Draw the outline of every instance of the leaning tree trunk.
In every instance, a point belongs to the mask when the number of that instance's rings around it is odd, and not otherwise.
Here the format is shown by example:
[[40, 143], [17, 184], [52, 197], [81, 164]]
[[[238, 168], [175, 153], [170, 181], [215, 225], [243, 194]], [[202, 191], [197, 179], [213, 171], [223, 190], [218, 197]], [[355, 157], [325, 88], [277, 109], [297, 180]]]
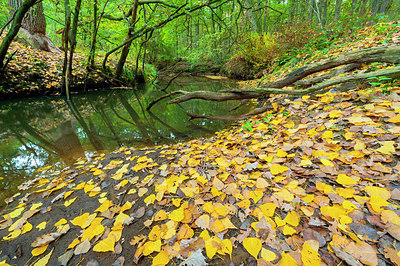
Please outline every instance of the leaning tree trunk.
[[[22, 21], [21, 27], [17, 37], [19, 40], [28, 44], [34, 48], [39, 49], [46, 51], [60, 53], [61, 51], [48, 37], [46, 34], [46, 21], [45, 19], [43, 5], [41, 1], [38, 1], [25, 15]], [[8, 5], [10, 9], [10, 16], [12, 17], [19, 7], [23, 4], [24, 0], [8, 0]]]
[[13, 21], [10, 29], [7, 34], [4, 38], [0, 46], [0, 69], [3, 69], [5, 65], [4, 62], [8, 49], [11, 43], [14, 39], [18, 33], [21, 27], [22, 22], [25, 15], [28, 11], [36, 2], [36, 0], [25, 0], [15, 12]]
[[[129, 42], [125, 44], [121, 53], [120, 58], [116, 67], [116, 70], [115, 77], [118, 78], [120, 77], [123, 71], [123, 68], [130, 50], [131, 42]], [[129, 40], [132, 36], [136, 22], [137, 12], [139, 1], [135, 0], [133, 6], [132, 11], [132, 15], [130, 23], [130, 25], [128, 33], [126, 40]]]

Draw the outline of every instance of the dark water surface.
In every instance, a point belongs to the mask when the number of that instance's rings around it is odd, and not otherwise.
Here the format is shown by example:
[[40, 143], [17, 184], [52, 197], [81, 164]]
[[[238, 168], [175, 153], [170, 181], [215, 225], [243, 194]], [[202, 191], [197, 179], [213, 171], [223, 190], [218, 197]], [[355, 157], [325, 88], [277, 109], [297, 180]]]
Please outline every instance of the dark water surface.
[[[229, 126], [229, 122], [200, 119], [189, 121], [186, 112], [215, 115], [225, 115], [238, 103], [233, 101], [222, 103], [194, 100], [176, 105], [167, 105], [168, 98], [153, 106], [150, 113], [145, 110], [148, 104], [155, 99], [165, 94], [157, 89], [154, 85], [149, 84], [133, 90], [113, 90], [76, 95], [72, 95], [72, 100], [69, 104], [64, 97], [46, 97], [0, 102], [0, 206], [4, 204], [4, 199], [9, 197], [18, 192], [17, 186], [26, 180], [34, 178], [38, 175], [37, 169], [47, 167], [54, 171], [71, 164], [79, 157], [89, 157], [96, 154], [114, 150], [122, 146], [149, 146], [187, 140], [193, 138], [210, 136], [214, 132]], [[182, 78], [174, 81], [166, 92], [181, 89], [190, 91], [199, 90], [205, 90], [216, 91], [236, 85], [228, 80], [215, 80], [203, 78]]]

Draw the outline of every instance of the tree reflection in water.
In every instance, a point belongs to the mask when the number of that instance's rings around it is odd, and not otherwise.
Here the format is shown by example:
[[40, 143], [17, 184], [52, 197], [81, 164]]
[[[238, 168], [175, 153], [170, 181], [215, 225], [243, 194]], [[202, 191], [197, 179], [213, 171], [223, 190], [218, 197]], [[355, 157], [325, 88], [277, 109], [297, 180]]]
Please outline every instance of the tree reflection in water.
[[[114, 150], [122, 146], [145, 146], [163, 144], [186, 140], [191, 138], [204, 137], [229, 125], [229, 121], [196, 120], [190, 121], [185, 112], [204, 114], [224, 115], [238, 102], [227, 102], [217, 103], [197, 100], [177, 105], [167, 105], [167, 99], [154, 106], [150, 112], [145, 111], [148, 104], [165, 93], [158, 90], [155, 86], [147, 85], [133, 90], [118, 90], [90, 93], [72, 96], [71, 102], [67, 102], [63, 97], [47, 97], [5, 102], [0, 103], [0, 183], [0, 205], [4, 204], [3, 200], [18, 191], [17, 186], [27, 179], [33, 178], [38, 174], [36, 170], [42, 167], [51, 166], [51, 170], [61, 169], [66, 165], [72, 164], [77, 158]], [[177, 79], [167, 90], [170, 91], [179, 89], [192, 90], [209, 90], [216, 91], [233, 84], [201, 78]]]

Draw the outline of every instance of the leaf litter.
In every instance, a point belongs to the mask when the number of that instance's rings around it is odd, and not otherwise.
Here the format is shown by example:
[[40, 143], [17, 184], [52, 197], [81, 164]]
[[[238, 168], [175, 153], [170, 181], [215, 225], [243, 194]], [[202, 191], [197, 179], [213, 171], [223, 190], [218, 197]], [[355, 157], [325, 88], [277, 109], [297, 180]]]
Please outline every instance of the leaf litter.
[[[0, 265], [30, 263], [44, 265], [58, 261], [62, 265], [88, 262], [95, 259], [109, 265], [119, 265], [125, 261], [148, 265], [170, 265], [243, 264], [256, 263], [260, 265], [338, 265], [345, 262], [350, 265], [400, 264], [399, 176], [400, 172], [400, 117], [399, 87], [393, 86], [390, 95], [384, 95], [379, 88], [344, 92], [330, 91], [323, 94], [298, 98], [272, 97], [268, 100], [273, 105], [274, 110], [244, 122], [236, 127], [217, 133], [214, 137], [166, 146], [138, 149], [122, 148], [108, 155], [100, 155], [91, 161], [79, 160], [74, 167], [51, 179], [45, 177], [26, 183], [24, 189], [32, 188], [24, 197], [13, 197], [7, 201], [12, 204], [0, 213]], [[16, 251], [22, 246], [23, 252]]]

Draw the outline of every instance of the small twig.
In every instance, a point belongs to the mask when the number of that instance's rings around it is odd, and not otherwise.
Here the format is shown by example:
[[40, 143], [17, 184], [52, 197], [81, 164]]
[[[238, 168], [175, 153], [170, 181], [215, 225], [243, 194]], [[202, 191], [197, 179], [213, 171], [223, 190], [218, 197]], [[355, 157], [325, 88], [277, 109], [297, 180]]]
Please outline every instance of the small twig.
[[163, 96], [162, 96], [150, 103], [146, 109], [148, 111], [150, 110], [152, 106], [161, 100], [166, 98], [177, 94], [181, 94], [183, 92], [179, 91], [175, 91], [170, 93], [169, 93]]
[[163, 91], [164, 91], [171, 85], [172, 81], [179, 77], [183, 72], [184, 74], [184, 71], [182, 71], [180, 72], [171, 79], [170, 80], [166, 86], [162, 89], [160, 90]]
[[4, 71], [8, 64], [11, 60], [14, 55], [19, 51], [17, 50], [13, 52], [7, 59], [2, 69], [2, 71]]

